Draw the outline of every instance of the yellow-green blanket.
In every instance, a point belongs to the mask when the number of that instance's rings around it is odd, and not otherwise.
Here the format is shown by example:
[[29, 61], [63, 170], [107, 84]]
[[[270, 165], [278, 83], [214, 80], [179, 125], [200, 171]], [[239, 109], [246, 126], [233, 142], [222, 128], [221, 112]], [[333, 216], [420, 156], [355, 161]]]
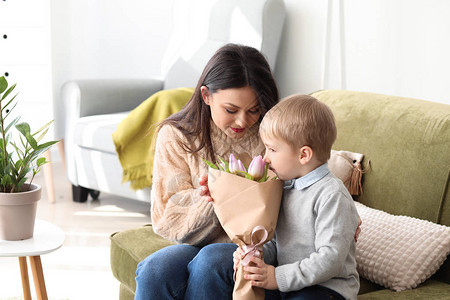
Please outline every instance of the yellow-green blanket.
[[152, 180], [153, 162], [156, 138], [154, 135], [156, 127], [155, 125], [169, 116], [181, 110], [191, 97], [194, 91], [194, 88], [180, 88], [176, 89], [159, 91], [143, 102], [136, 108], [124, 119], [121, 122], [112, 136], [123, 171], [122, 183], [130, 181], [130, 187], [135, 190], [141, 189], [151, 186]]

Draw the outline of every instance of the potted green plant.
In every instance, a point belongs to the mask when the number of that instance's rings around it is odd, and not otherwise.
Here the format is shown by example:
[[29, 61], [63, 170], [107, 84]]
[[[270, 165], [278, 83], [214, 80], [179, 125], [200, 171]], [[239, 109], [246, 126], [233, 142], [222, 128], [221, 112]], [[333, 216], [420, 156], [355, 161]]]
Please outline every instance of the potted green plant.
[[28, 123], [20, 121], [20, 116], [13, 119], [12, 112], [16, 106], [17, 102], [15, 101], [17, 94], [13, 95], [12, 93], [17, 84], [8, 87], [8, 83], [3, 75], [0, 79], [0, 239], [9, 240], [19, 240], [31, 238], [33, 234], [36, 215], [37, 203], [41, 196], [41, 188], [38, 184], [32, 183], [35, 176], [48, 161], [42, 155], [54, 144], [59, 141], [51, 141], [40, 143], [48, 131], [50, 125], [53, 121], [49, 122], [33, 134]]

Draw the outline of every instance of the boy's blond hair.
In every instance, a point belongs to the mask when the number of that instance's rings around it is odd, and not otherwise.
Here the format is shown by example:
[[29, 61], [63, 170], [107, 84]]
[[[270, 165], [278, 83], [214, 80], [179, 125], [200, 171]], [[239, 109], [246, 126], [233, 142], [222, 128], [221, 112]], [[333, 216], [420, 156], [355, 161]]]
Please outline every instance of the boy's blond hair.
[[337, 133], [334, 116], [330, 108], [324, 103], [311, 96], [296, 94], [283, 99], [276, 105], [266, 113], [260, 127], [260, 133], [265, 134], [266, 136], [280, 139], [297, 149], [307, 145], [313, 150], [314, 154], [319, 161], [325, 162], [329, 159], [332, 145], [336, 139]]

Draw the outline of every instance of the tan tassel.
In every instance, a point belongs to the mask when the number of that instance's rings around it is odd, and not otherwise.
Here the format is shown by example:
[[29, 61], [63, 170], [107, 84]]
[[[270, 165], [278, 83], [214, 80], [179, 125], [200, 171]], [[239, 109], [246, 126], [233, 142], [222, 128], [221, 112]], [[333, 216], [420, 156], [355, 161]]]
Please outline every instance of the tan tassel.
[[351, 195], [359, 195], [363, 193], [362, 184], [362, 175], [367, 172], [370, 168], [370, 162], [369, 160], [364, 171], [361, 167], [361, 166], [360, 162], [356, 162], [356, 166], [352, 163], [353, 169], [352, 173], [349, 176], [344, 182], [345, 185], [348, 189]]
[[356, 166], [351, 159], [347, 157], [342, 155], [351, 165], [353, 169], [350, 175], [344, 180], [344, 184], [347, 188], [348, 189], [350, 194], [353, 195], [359, 195], [363, 193], [362, 184], [362, 175], [367, 172], [370, 168], [370, 159], [367, 163], [366, 166], [363, 171], [360, 161], [356, 161]]

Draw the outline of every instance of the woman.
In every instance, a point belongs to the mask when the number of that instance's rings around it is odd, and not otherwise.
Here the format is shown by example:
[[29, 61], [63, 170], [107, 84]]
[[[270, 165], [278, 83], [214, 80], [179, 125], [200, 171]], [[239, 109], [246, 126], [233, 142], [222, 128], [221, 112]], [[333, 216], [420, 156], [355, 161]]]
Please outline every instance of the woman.
[[[230, 153], [237, 155], [245, 153], [253, 157], [264, 153], [264, 147], [258, 135], [259, 123], [265, 113], [278, 102], [278, 90], [268, 63], [262, 54], [256, 49], [242, 45], [228, 44], [219, 49], [208, 62], [199, 80], [192, 98], [180, 112], [171, 116], [160, 124], [155, 151], [152, 191], [152, 222], [155, 232], [167, 239], [184, 244], [166, 247], [149, 256], [137, 266], [137, 270], [135, 299], [191, 299], [228, 298], [233, 290], [222, 290], [233, 286], [215, 285], [217, 277], [230, 278], [228, 273], [233, 271], [232, 255], [237, 246], [231, 244], [216, 245], [213, 251], [209, 251], [209, 244], [222, 242], [230, 243], [217, 218], [207, 195], [203, 195], [200, 180], [207, 171], [207, 166], [201, 159], [216, 161], [219, 157], [229, 157]], [[213, 266], [225, 260], [229, 261], [230, 269], [224, 270]]]

